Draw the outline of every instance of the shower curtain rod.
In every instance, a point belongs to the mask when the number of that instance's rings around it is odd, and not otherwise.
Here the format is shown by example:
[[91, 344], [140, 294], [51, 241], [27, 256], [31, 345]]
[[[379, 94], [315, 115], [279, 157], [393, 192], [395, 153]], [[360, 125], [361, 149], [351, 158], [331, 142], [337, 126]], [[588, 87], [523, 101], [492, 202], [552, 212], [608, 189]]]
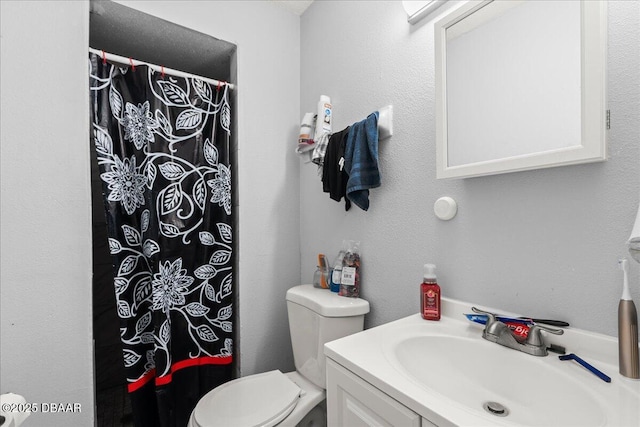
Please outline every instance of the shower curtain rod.
[[131, 65], [131, 61], [135, 66], [144, 65], [149, 67], [156, 71], [172, 75], [178, 77], [188, 78], [195, 77], [201, 80], [216, 86], [221, 85], [227, 85], [231, 90], [235, 89], [235, 85], [230, 83], [213, 79], [195, 75], [185, 72], [157, 65], [148, 63], [130, 58], [125, 57], [89, 47], [89, 52], [96, 54], [102, 58], [103, 56], [108, 60], [124, 65]]

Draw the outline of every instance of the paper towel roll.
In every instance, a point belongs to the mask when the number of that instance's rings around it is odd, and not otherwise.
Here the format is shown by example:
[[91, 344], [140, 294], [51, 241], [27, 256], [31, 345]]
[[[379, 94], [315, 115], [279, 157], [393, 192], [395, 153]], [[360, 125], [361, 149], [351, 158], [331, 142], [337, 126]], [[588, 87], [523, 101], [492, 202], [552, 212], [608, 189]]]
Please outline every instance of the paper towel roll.
[[26, 400], [23, 396], [12, 393], [9, 393], [0, 395], [0, 414], [5, 417], [5, 421], [2, 427], [19, 427], [31, 413], [29, 410], [25, 410], [19, 411], [17, 407], [15, 411], [10, 412], [4, 411], [7, 409], [7, 405], [19, 405], [19, 409], [27, 409]]

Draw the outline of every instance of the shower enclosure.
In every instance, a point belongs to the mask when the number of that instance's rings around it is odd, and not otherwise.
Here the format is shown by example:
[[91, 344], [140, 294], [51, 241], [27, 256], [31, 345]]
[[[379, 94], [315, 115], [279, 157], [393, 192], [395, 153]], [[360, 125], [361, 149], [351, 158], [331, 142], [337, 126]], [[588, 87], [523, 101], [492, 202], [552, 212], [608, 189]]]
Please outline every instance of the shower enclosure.
[[[176, 111], [151, 114], [148, 106], [126, 90], [111, 89], [105, 97], [120, 130], [113, 135], [115, 150], [109, 151], [103, 143], [108, 133], [104, 122], [94, 123], [92, 131], [92, 181], [94, 260], [93, 296], [97, 419], [99, 426], [133, 425], [131, 392], [155, 386], [155, 394], [175, 378], [184, 377], [188, 365], [231, 364], [235, 297], [231, 292], [233, 281], [231, 273], [238, 263], [233, 256], [234, 244], [232, 224], [227, 225], [216, 221], [209, 213], [197, 218], [188, 231], [183, 233], [172, 226], [183, 227], [189, 198], [195, 201], [191, 207], [203, 213], [216, 207], [229, 217], [235, 204], [228, 198], [236, 166], [233, 105], [234, 94], [227, 91], [225, 105], [219, 87], [203, 83], [207, 79], [184, 78], [181, 93], [179, 79], [164, 74], [164, 66], [161, 72], [144, 71], [143, 81], [158, 77], [151, 85], [162, 96], [161, 104], [170, 105]], [[111, 2], [92, 2], [90, 25], [90, 45], [95, 48], [209, 77], [233, 81], [234, 45], [213, 38]], [[213, 141], [202, 136], [186, 151], [200, 156], [200, 160], [172, 160], [178, 150], [176, 146], [186, 131], [212, 135], [210, 127], [205, 130], [202, 103], [217, 104], [218, 130], [229, 136], [226, 152], [219, 152]], [[122, 179], [136, 169], [133, 152], [138, 153], [138, 167], [155, 142], [153, 132], [168, 145], [152, 158], [163, 160], [156, 163], [155, 174], [151, 180], [153, 165], [140, 172], [140, 191], [147, 185], [154, 196], [136, 196]], [[180, 313], [187, 316], [187, 326], [180, 334], [178, 347], [183, 347], [185, 335], [193, 340], [195, 347], [188, 355], [177, 356], [170, 351], [168, 325], [174, 325], [180, 304], [186, 305]], [[194, 236], [201, 255], [207, 251], [207, 259], [189, 272], [183, 266], [183, 249], [167, 248], [160, 254], [159, 242], [192, 241]], [[151, 226], [142, 224], [150, 219], [162, 236], [140, 242], [141, 254], [117, 259], [117, 246], [136, 245], [136, 236], [146, 238]], [[92, 72], [100, 66], [105, 68], [103, 79], [122, 74], [123, 81], [136, 74], [132, 66], [127, 77], [127, 64], [111, 65], [94, 56], [92, 63]], [[116, 227], [108, 215], [112, 206], [105, 211], [105, 202], [118, 204], [123, 212], [137, 217], [132, 224], [130, 218]], [[189, 184], [189, 191], [178, 190], [177, 180], [188, 174], [183, 166], [192, 163], [202, 179]], [[213, 374], [218, 378], [201, 383], [206, 388], [234, 375], [235, 367], [230, 365], [222, 374]], [[131, 285], [132, 301], [123, 300], [123, 279], [134, 281], [127, 274], [143, 278]], [[133, 408], [143, 406], [166, 398], [164, 391], [154, 397], [134, 398]], [[180, 58], [181, 43], [199, 47], [197, 58]], [[143, 205], [148, 197], [156, 197], [161, 206], [155, 216]], [[115, 139], [118, 132], [132, 145], [127, 155]], [[138, 271], [144, 259], [159, 258], [147, 273]], [[152, 310], [148, 315], [132, 313], [141, 309], [144, 301]], [[113, 232], [115, 227], [125, 231], [118, 244]], [[189, 297], [197, 294], [189, 286], [202, 288], [202, 295], [192, 301]], [[142, 350], [127, 346], [132, 340], [147, 346]], [[151, 187], [162, 179], [169, 181], [164, 189]], [[161, 420], [160, 425], [173, 425], [177, 414], [171, 413], [172, 421]], [[147, 132], [136, 128], [146, 117]], [[130, 327], [122, 320], [130, 317], [134, 320]], [[140, 36], [140, 27], [145, 28], [146, 39]], [[194, 393], [194, 402], [205, 389]], [[196, 97], [187, 102], [186, 93]], [[136, 364], [142, 371], [132, 373]], [[136, 37], [129, 37], [135, 27]], [[144, 425], [138, 418], [137, 425]]]

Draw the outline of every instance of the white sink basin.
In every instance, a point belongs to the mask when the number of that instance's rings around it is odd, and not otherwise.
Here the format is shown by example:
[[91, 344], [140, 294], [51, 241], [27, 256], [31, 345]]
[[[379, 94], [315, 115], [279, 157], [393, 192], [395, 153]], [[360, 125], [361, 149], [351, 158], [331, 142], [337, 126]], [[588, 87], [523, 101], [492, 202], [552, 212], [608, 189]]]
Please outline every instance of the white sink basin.
[[[407, 338], [397, 343], [394, 350], [398, 369], [412, 381], [452, 400], [470, 410], [482, 413], [486, 411], [482, 406], [487, 402], [496, 402], [506, 408], [505, 420], [521, 425], [555, 425], [570, 426], [605, 425], [606, 418], [601, 405], [582, 385], [543, 358], [528, 355], [482, 340], [441, 335], [422, 335]], [[451, 372], [458, 373], [452, 378]], [[594, 381], [602, 381], [594, 376]]]
[[[426, 321], [416, 314], [325, 344], [326, 355], [373, 386], [424, 418], [423, 425], [452, 426], [525, 426], [640, 427], [640, 382], [622, 377], [618, 372], [617, 342], [616, 338], [568, 327], [562, 336], [547, 335], [545, 339], [566, 348], [568, 353], [574, 353], [610, 377], [612, 382], [607, 383], [574, 361], [561, 361], [555, 353], [542, 357], [532, 356], [482, 339], [483, 326], [467, 321], [463, 314], [471, 312], [471, 304], [443, 298], [443, 315], [440, 321]], [[496, 402], [506, 408], [507, 416], [499, 416], [483, 408], [486, 402]]]

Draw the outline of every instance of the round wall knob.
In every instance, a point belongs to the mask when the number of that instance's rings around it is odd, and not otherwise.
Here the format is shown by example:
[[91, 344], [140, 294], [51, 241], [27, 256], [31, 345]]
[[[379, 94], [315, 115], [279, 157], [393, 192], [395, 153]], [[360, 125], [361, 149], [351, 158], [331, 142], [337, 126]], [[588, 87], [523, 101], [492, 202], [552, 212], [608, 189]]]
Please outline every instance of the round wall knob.
[[444, 196], [438, 199], [434, 204], [434, 212], [437, 217], [442, 220], [449, 220], [455, 217], [457, 213], [457, 203], [453, 198]]

